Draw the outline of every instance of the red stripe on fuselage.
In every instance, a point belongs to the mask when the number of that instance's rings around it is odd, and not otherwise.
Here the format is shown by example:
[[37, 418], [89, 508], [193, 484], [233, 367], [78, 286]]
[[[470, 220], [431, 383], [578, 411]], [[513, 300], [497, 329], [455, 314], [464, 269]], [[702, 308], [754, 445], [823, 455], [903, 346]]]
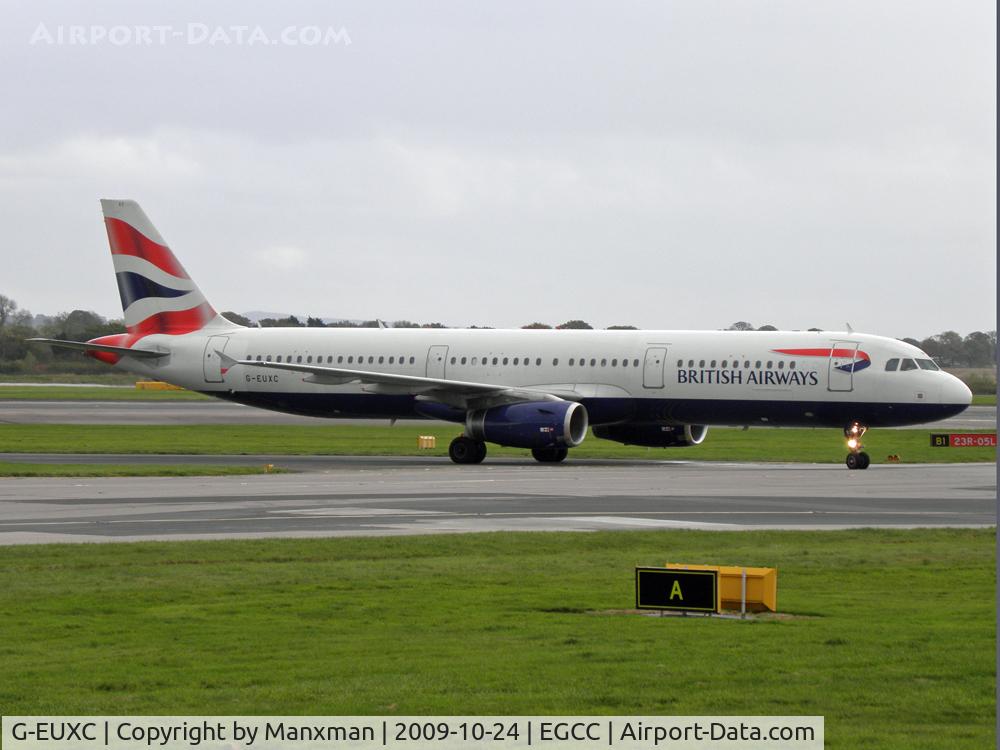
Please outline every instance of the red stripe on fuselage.
[[[159, 313], [151, 316], [135, 326], [128, 327], [128, 333], [110, 335], [92, 339], [90, 343], [131, 348], [136, 342], [145, 337], [154, 334], [180, 335], [199, 330], [217, 315], [215, 311], [207, 302], [197, 307], [183, 311]], [[111, 352], [87, 351], [86, 355], [110, 365], [116, 364], [120, 359], [120, 355]]]
[[106, 227], [112, 254], [127, 255], [145, 259], [165, 272], [179, 278], [188, 279], [189, 276], [168, 247], [155, 242], [144, 235], [132, 226], [118, 218], [105, 218]]
[[[832, 349], [815, 348], [813, 349], [783, 349], [771, 350], [777, 353], [799, 356], [833, 357], [836, 358], [853, 358], [855, 355], [855, 350], [851, 349]], [[868, 360], [869, 356], [867, 353], [859, 350], [856, 357], [861, 360]]]

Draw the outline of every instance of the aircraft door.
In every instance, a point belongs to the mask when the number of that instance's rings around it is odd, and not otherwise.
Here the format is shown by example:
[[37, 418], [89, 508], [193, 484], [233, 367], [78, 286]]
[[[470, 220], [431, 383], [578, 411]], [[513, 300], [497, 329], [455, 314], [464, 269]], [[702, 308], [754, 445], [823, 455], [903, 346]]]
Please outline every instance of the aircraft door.
[[205, 382], [210, 383], [219, 383], [223, 382], [222, 361], [216, 352], [224, 352], [226, 346], [228, 342], [228, 336], [213, 336], [208, 339], [204, 350], [203, 369]]
[[426, 371], [426, 376], [432, 378], [445, 379], [446, 363], [449, 346], [439, 345], [429, 347], [427, 356]]
[[643, 378], [643, 384], [644, 388], [664, 388], [664, 369], [666, 358], [667, 349], [664, 347], [649, 347], [646, 352], [644, 361]]
[[834, 341], [830, 351], [829, 366], [829, 376], [828, 391], [849, 392], [853, 390], [853, 375], [859, 343], [846, 341]]

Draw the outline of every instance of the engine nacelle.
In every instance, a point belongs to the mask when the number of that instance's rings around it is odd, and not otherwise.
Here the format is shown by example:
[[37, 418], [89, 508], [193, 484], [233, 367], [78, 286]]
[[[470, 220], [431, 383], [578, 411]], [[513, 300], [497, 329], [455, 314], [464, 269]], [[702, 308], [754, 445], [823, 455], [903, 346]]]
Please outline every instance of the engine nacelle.
[[615, 441], [628, 445], [635, 445], [647, 447], [681, 447], [701, 444], [707, 435], [708, 427], [703, 425], [687, 425], [679, 426], [652, 424], [626, 424], [598, 426], [593, 427], [594, 435], [599, 438]]
[[468, 412], [466, 420], [466, 435], [475, 440], [482, 440], [506, 446], [532, 449], [537, 448], [574, 447], [582, 443], [586, 435], [589, 423], [586, 409], [579, 403], [564, 401], [539, 401], [513, 404]]

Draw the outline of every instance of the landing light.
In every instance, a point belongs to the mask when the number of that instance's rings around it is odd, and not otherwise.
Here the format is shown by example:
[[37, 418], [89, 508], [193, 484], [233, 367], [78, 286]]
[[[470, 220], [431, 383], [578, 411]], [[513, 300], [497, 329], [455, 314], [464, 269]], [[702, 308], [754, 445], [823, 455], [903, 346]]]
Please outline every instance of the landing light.
[[852, 450], [856, 449], [858, 447], [858, 443], [857, 439], [852, 437], [852, 438], [848, 439], [847, 444], [848, 448]]

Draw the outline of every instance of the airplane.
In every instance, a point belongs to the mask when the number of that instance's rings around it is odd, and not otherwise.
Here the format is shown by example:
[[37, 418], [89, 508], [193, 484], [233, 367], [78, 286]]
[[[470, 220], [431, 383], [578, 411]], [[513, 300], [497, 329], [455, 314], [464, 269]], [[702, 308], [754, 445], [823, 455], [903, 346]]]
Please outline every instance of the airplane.
[[230, 401], [287, 413], [329, 418], [436, 419], [464, 425], [449, 447], [449, 457], [457, 464], [482, 463], [489, 443], [527, 449], [538, 462], [559, 463], [592, 432], [594, 437], [630, 445], [668, 448], [701, 445], [711, 426], [827, 427], [844, 429], [848, 469], [866, 469], [871, 463], [861, 441], [867, 428], [921, 424], [959, 414], [971, 403], [971, 392], [961, 380], [945, 372], [922, 350], [896, 339], [853, 332], [617, 330], [250, 328], [233, 323], [215, 311], [135, 200], [101, 200], [127, 332], [79, 342], [38, 338], [33, 341], [80, 351], [115, 368]]

